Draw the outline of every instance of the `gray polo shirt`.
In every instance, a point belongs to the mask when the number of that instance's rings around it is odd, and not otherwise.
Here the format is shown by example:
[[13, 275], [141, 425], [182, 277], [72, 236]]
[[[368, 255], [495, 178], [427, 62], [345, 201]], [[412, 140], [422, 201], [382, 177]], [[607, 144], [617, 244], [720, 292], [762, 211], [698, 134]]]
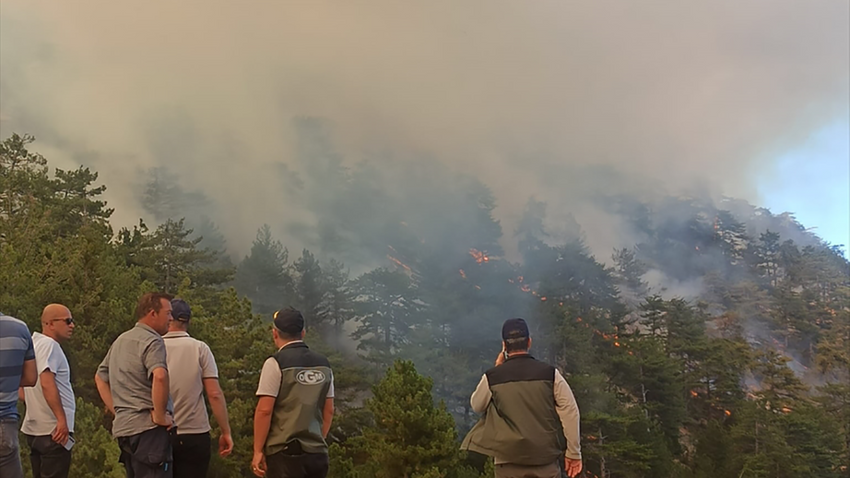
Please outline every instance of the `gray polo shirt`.
[[[154, 428], [158, 426], [152, 421], [151, 413], [153, 409], [152, 396], [152, 387], [153, 371], [160, 367], [167, 369], [166, 350], [162, 337], [153, 328], [138, 322], [133, 328], [120, 335], [112, 344], [106, 356], [98, 367], [97, 374], [100, 379], [110, 384], [111, 393], [116, 414], [112, 429], [113, 436], [117, 438], [135, 435]], [[173, 414], [173, 404], [169, 395], [167, 410]]]

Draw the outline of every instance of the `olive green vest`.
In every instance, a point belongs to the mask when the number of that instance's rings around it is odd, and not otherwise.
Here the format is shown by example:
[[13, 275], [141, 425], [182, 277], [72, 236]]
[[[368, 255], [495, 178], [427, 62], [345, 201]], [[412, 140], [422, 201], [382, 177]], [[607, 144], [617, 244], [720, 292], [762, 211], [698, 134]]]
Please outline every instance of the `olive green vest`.
[[280, 452], [292, 451], [299, 448], [307, 453], [327, 453], [327, 444], [322, 435], [324, 405], [332, 381], [332, 372], [328, 361], [325, 357], [313, 352], [303, 343], [295, 343], [285, 346], [273, 355], [281, 368], [281, 384], [272, 415], [270, 429], [265, 445], [265, 452], [267, 456]]
[[497, 458], [512, 464], [534, 466], [551, 464], [562, 456], [566, 442], [556, 408], [554, 393], [555, 368], [536, 360], [528, 354], [508, 358], [505, 363], [486, 372], [492, 398], [480, 420], [474, 425], [463, 441], [461, 448]]

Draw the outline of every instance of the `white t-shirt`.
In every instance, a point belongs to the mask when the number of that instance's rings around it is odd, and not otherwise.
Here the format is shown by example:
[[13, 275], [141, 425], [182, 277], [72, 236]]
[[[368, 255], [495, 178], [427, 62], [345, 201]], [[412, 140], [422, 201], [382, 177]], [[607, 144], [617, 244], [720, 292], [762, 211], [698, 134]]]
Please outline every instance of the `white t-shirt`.
[[209, 432], [211, 428], [203, 395], [204, 391], [203, 378], [218, 378], [218, 370], [213, 354], [207, 344], [191, 337], [187, 332], [169, 332], [163, 336], [167, 355], [166, 359], [169, 376], [170, 392], [174, 407], [174, 418], [178, 434], [199, 434]]
[[33, 344], [35, 352], [37, 370], [39, 377], [35, 387], [24, 387], [26, 407], [26, 413], [21, 430], [25, 435], [38, 436], [51, 435], [56, 425], [57, 421], [44, 396], [40, 377], [43, 371], [49, 370], [55, 374], [54, 379], [66, 418], [69, 431], [74, 432], [75, 408], [75, 398], [70, 379], [70, 368], [66, 357], [59, 343], [53, 339], [36, 331], [33, 335]]
[[[280, 390], [282, 375], [280, 367], [276, 359], [271, 357], [265, 361], [262, 369], [256, 394], [258, 396], [268, 396], [277, 397]], [[334, 387], [333, 376], [331, 376], [330, 386], [327, 393], [326, 398], [334, 398]], [[302, 342], [301, 340], [287, 343], [287, 345]]]

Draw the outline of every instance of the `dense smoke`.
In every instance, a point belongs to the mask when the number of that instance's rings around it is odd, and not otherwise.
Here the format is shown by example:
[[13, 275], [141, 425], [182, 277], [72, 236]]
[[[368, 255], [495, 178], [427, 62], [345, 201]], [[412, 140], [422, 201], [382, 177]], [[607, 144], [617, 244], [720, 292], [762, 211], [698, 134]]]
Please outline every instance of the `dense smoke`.
[[[824, 125], [848, 116], [850, 39], [847, 2], [735, 1], [691, 3], [668, 1], [629, 5], [615, 1], [589, 2], [334, 2], [237, 4], [226, 2], [143, 3], [134, 5], [99, 2], [3, 2], [0, 18], [0, 133], [27, 132], [38, 136], [38, 149], [57, 167], [89, 166], [100, 172], [119, 226], [152, 216], [141, 204], [144, 187], [157, 170], [184, 191], [199, 193], [201, 210], [218, 224], [234, 252], [244, 253], [260, 224], [269, 223], [284, 243], [308, 246], [317, 239], [309, 232], [334, 205], [340, 184], [309, 170], [318, 161], [338, 161], [349, 168], [365, 160], [382, 176], [374, 181], [392, 214], [439, 218], [452, 215], [452, 200], [427, 202], [429, 196], [458, 194], [467, 183], [444, 184], [458, 172], [477, 178], [493, 191], [508, 253], [514, 248], [512, 231], [530, 195], [549, 203], [547, 221], [558, 236], [569, 236], [566, 224], [574, 220], [600, 260], [606, 260], [612, 248], [637, 243], [634, 229], [585, 200], [602, 192], [654, 195], [662, 192], [735, 196], [758, 202], [753, 178], [770, 173], [772, 157]], [[414, 180], [445, 188], [405, 201]], [[320, 126], [298, 127], [303, 117], [320, 118]], [[314, 132], [324, 130], [324, 143], [316, 147]], [[420, 221], [418, 233], [432, 228]]]

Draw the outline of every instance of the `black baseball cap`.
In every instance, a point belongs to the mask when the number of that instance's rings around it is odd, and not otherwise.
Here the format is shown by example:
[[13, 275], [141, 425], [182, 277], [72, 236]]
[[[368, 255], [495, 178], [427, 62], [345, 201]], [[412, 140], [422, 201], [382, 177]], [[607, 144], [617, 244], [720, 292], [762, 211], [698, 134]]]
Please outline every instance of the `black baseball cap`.
[[503, 340], [525, 338], [529, 338], [529, 330], [527, 324], [523, 318], [513, 318], [505, 321], [502, 328], [502, 336]]
[[191, 310], [188, 304], [184, 300], [180, 299], [174, 299], [171, 301], [172, 309], [172, 315], [173, 319], [184, 322], [188, 322], [191, 318]]
[[293, 336], [300, 334], [304, 329], [304, 318], [301, 312], [291, 307], [290, 307], [276, 311], [273, 315], [274, 325], [280, 331]]

